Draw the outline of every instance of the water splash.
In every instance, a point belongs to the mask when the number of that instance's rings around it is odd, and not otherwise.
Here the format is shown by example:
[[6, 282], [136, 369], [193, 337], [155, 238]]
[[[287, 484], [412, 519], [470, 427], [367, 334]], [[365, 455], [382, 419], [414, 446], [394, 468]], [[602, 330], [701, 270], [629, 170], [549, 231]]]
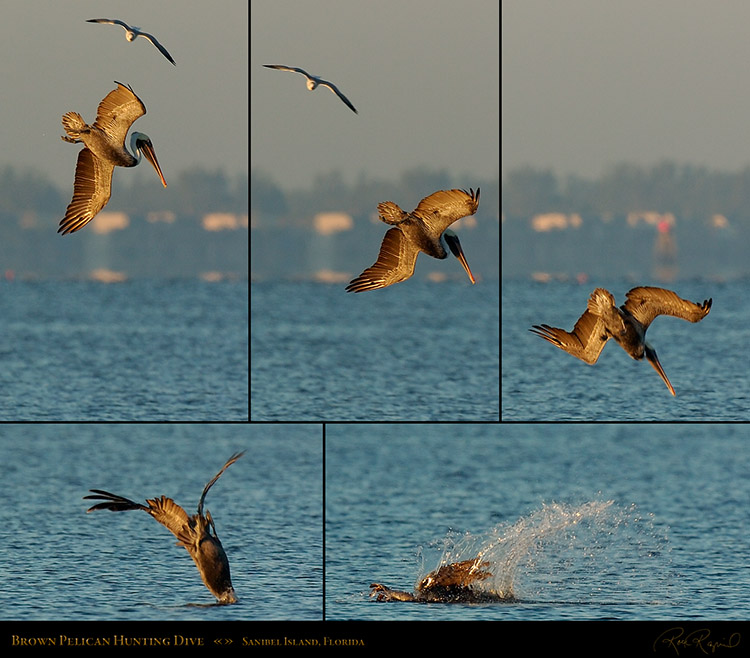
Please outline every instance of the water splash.
[[[665, 599], [669, 590], [671, 569], [668, 541], [655, 527], [652, 517], [643, 517], [635, 507], [620, 508], [612, 500], [588, 502], [576, 505], [556, 502], [548, 503], [511, 524], [501, 523], [482, 535], [460, 534], [453, 532], [420, 552], [422, 564], [417, 583], [429, 572], [449, 564], [477, 558], [493, 576], [474, 585], [476, 589], [510, 600], [557, 602], [646, 602]], [[424, 555], [438, 551], [437, 566], [426, 568], [426, 563], [435, 564]]]

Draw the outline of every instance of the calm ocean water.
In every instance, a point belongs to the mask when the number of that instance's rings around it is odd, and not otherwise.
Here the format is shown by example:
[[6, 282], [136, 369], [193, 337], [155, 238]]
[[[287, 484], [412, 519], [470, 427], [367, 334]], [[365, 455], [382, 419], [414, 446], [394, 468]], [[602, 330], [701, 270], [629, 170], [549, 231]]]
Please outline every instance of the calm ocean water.
[[499, 415], [499, 287], [496, 282], [484, 281], [474, 285], [452, 282], [433, 284], [414, 280], [382, 290], [357, 295], [344, 293], [344, 286], [307, 283], [253, 283], [251, 287], [251, 418], [255, 420], [332, 421], [341, 420], [498, 421]]
[[[326, 426], [326, 618], [338, 620], [746, 620], [750, 615], [750, 603], [746, 595], [750, 579], [744, 547], [750, 516], [750, 428], [743, 425], [578, 425], [358, 425]], [[486, 550], [497, 577], [510, 582], [518, 602], [481, 605], [378, 602], [368, 597], [368, 586], [375, 581], [410, 592], [419, 578], [439, 565], [444, 553], [450, 561], [475, 557], [477, 548]]]
[[0, 286], [0, 363], [0, 420], [70, 421], [248, 420], [248, 283], [209, 283], [196, 280], [154, 281], [136, 280], [124, 283], [108, 284], [89, 282], [3, 282]]
[[[253, 426], [246, 424], [84, 424], [42, 424], [2, 425], [0, 448], [0, 480], [3, 484], [3, 504], [0, 508], [0, 572], [4, 573], [0, 597], [2, 620], [319, 620], [322, 616], [322, 432], [320, 426]], [[246, 448], [247, 454], [228, 469], [210, 491], [205, 500], [230, 561], [233, 584], [241, 602], [220, 607], [202, 583], [194, 563], [169, 532], [140, 511], [85, 513], [90, 501], [81, 500], [90, 488], [102, 488], [138, 501], [163, 494], [174, 498], [190, 514], [194, 513], [203, 488], [232, 453]]]
[[711, 297], [714, 303], [710, 314], [698, 324], [692, 324], [675, 318], [658, 317], [648, 330], [648, 337], [676, 391], [676, 397], [672, 396], [658, 375], [646, 361], [635, 362], [614, 342], [606, 345], [597, 364], [590, 366], [556, 348], [529, 332], [531, 325], [544, 323], [570, 330], [586, 307], [588, 296], [595, 287], [604, 287], [612, 292], [618, 305], [624, 302], [626, 292], [637, 284], [626, 280], [589, 282], [585, 285], [570, 283], [545, 284], [514, 280], [502, 282], [502, 420], [687, 420], [709, 420], [730, 421], [750, 419], [750, 354], [747, 349], [747, 328], [750, 324], [750, 281], [723, 283], [688, 280], [662, 286], [675, 290], [682, 297], [699, 302]]

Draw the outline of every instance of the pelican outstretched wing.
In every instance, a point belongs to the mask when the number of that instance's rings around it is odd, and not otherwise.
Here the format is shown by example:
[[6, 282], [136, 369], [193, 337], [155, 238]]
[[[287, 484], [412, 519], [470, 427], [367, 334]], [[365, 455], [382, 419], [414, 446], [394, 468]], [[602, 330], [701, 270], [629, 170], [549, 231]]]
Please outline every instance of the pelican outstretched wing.
[[460, 189], [440, 190], [422, 199], [415, 210], [411, 214], [421, 219], [438, 235], [442, 234], [445, 229], [459, 219], [463, 217], [475, 214], [478, 208], [479, 202], [480, 188], [475, 192], [471, 188], [469, 192]]
[[635, 319], [643, 325], [644, 331], [658, 315], [666, 315], [683, 319], [694, 323], [703, 319], [710, 311], [712, 304], [712, 298], [705, 300], [701, 305], [682, 298], [672, 291], [666, 289], [654, 287], [635, 287], [626, 294], [626, 301], [623, 308], [633, 315]]
[[203, 506], [205, 498], [208, 492], [213, 485], [230, 465], [234, 463], [244, 455], [245, 451], [234, 454], [230, 457], [221, 469], [205, 486], [199, 501], [197, 512], [199, 516], [202, 515]]
[[123, 145], [127, 134], [133, 123], [140, 117], [146, 114], [145, 106], [129, 85], [115, 81], [118, 87], [107, 95], [100, 103], [97, 110], [97, 115], [94, 126], [102, 130], [118, 145]]
[[90, 490], [94, 495], [86, 495], [82, 498], [89, 500], [103, 500], [107, 502], [95, 504], [87, 510], [87, 513], [98, 510], [106, 509], [112, 511], [124, 511], [136, 509], [148, 510], [144, 505], [123, 497], [103, 490], [95, 489]]
[[64, 218], [60, 221], [58, 233], [66, 234], [78, 231], [88, 223], [104, 208], [111, 196], [111, 188], [114, 165], [111, 161], [95, 158], [89, 148], [85, 148], [80, 151], [77, 161], [73, 197], [66, 210]]
[[146, 511], [158, 522], [169, 530], [175, 537], [179, 538], [186, 549], [190, 547], [183, 541], [181, 535], [189, 520], [189, 517], [185, 510], [172, 499], [162, 495], [161, 497], [147, 500], [149, 507]]
[[400, 229], [394, 227], [387, 231], [382, 242], [377, 261], [349, 283], [346, 289], [347, 292], [361, 292], [386, 287], [409, 278], [413, 274], [419, 249], [408, 240]]
[[601, 352], [609, 337], [606, 333], [603, 320], [598, 316], [587, 310], [576, 323], [572, 332], [568, 332], [563, 329], [552, 327], [546, 324], [534, 325], [530, 331], [579, 359], [589, 364], [595, 364]]

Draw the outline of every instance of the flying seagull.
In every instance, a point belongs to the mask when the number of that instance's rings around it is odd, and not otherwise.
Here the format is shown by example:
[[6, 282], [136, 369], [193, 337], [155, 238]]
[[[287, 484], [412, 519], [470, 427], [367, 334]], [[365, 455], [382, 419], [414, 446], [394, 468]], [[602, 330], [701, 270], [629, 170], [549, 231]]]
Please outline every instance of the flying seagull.
[[185, 548], [193, 559], [205, 585], [221, 604], [235, 603], [237, 599], [231, 580], [229, 563], [222, 545], [217, 535], [212, 517], [208, 510], [203, 515], [203, 507], [206, 494], [227, 468], [243, 456], [244, 452], [233, 454], [213, 479], [206, 484], [200, 498], [196, 514], [190, 516], [170, 498], [163, 496], [147, 500], [147, 506], [97, 488], [89, 490], [96, 495], [88, 495], [83, 498], [107, 501], [92, 506], [86, 513], [104, 509], [112, 511], [143, 510], [174, 534], [178, 540], [177, 545]]
[[424, 198], [413, 212], [407, 213], [396, 204], [389, 201], [378, 204], [378, 213], [383, 222], [394, 225], [384, 236], [377, 261], [348, 284], [346, 292], [361, 292], [385, 287], [410, 278], [415, 270], [416, 259], [420, 251], [439, 259], [446, 259], [447, 253], [440, 239], [444, 237], [448, 247], [464, 268], [473, 284], [475, 280], [464, 255], [459, 239], [448, 227], [462, 217], [475, 214], [478, 208], [480, 191], [479, 187], [476, 192], [457, 189], [438, 191]]
[[635, 287], [626, 294], [626, 303], [617, 308], [613, 294], [602, 288], [595, 289], [588, 300], [587, 309], [576, 323], [572, 332], [546, 325], [534, 325], [530, 331], [588, 364], [596, 363], [606, 342], [612, 337], [634, 360], [647, 359], [661, 377], [673, 396], [675, 392], [660, 363], [655, 350], [645, 339], [646, 332], [652, 321], [661, 314], [683, 319], [694, 323], [700, 321], [709, 313], [712, 303], [710, 298], [699, 304], [680, 298], [674, 291], [655, 287]]
[[104, 19], [89, 19], [85, 22], [105, 24], [118, 25], [124, 28], [126, 32], [126, 37], [127, 41], [132, 42], [138, 37], [143, 37], [151, 42], [175, 67], [176, 63], [169, 53], [158, 41], [153, 35], [142, 31], [137, 27], [128, 25], [122, 21], [115, 19]]
[[61, 136], [62, 140], [71, 143], [84, 143], [86, 147], [79, 152], [76, 168], [73, 197], [59, 226], [58, 233], [66, 234], [78, 231], [95, 217], [107, 204], [111, 195], [112, 176], [115, 166], [133, 167], [139, 164], [142, 154], [156, 170], [164, 187], [167, 185], [157, 160], [153, 145], [148, 135], [134, 131], [129, 142], [134, 155], [125, 148], [125, 140], [128, 130], [137, 119], [146, 114], [146, 107], [129, 86], [115, 81], [118, 86], [105, 97], [98, 106], [96, 121], [89, 126], [77, 112], [69, 112], [63, 115], [62, 124], [68, 136]]
[[352, 104], [339, 90], [334, 84], [323, 79], [309, 74], [301, 68], [289, 67], [281, 65], [263, 65], [264, 67], [278, 70], [294, 72], [304, 75], [306, 78], [306, 85], [308, 89], [312, 91], [319, 86], [323, 86], [328, 88], [340, 98], [353, 112], [358, 113], [354, 106]]

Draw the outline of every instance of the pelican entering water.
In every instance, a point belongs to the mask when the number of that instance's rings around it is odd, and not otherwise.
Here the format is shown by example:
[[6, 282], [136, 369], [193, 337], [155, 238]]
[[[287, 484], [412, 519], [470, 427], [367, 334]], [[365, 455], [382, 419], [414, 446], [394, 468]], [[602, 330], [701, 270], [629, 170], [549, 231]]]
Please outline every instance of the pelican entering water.
[[545, 324], [533, 326], [530, 331], [585, 362], [589, 364], [595, 364], [606, 342], [612, 337], [634, 360], [640, 360], [645, 356], [663, 380], [673, 397], [676, 393], [660, 363], [655, 350], [645, 339], [646, 331], [653, 320], [662, 314], [683, 319], [694, 323], [703, 319], [711, 309], [712, 299], [705, 300], [701, 305], [681, 298], [674, 291], [653, 287], [635, 287], [627, 293], [625, 304], [618, 308], [611, 293], [601, 288], [595, 289], [588, 300], [587, 309], [576, 323], [572, 333]]
[[127, 42], [132, 42], [139, 36], [144, 38], [151, 42], [163, 55], [166, 59], [176, 66], [176, 63], [169, 53], [158, 41], [153, 35], [142, 31], [137, 27], [128, 25], [122, 21], [115, 19], [89, 19], [85, 22], [118, 25], [125, 29]]
[[511, 602], [515, 598], [510, 594], [475, 588], [475, 584], [494, 576], [487, 568], [491, 564], [478, 558], [444, 565], [431, 572], [418, 583], [414, 593], [391, 589], [379, 583], [370, 584], [370, 597], [376, 597], [376, 601], [398, 601], [479, 603], [484, 602]]
[[94, 495], [86, 495], [83, 499], [105, 500], [88, 509], [87, 513], [97, 510], [106, 509], [112, 511], [143, 510], [164, 526], [178, 538], [177, 545], [185, 548], [193, 559], [205, 585], [221, 604], [235, 603], [237, 599], [231, 580], [229, 563], [222, 545], [217, 535], [212, 517], [207, 509], [204, 517], [203, 510], [204, 500], [209, 490], [227, 468], [244, 455], [244, 451], [233, 454], [217, 474], [205, 485], [198, 504], [197, 513], [190, 516], [170, 498], [163, 496], [147, 500], [147, 506], [103, 490], [91, 489]]
[[460, 262], [474, 285], [475, 280], [464, 255], [459, 239], [448, 227], [462, 217], [475, 214], [478, 208], [480, 191], [479, 187], [476, 192], [457, 189], [438, 191], [423, 199], [412, 213], [407, 213], [394, 203], [389, 201], [377, 205], [381, 221], [395, 226], [385, 233], [377, 261], [348, 284], [346, 292], [359, 292], [381, 288], [406, 280], [413, 275], [417, 257], [420, 251], [439, 259], [446, 259], [447, 253], [440, 240], [443, 236], [452, 253]]
[[300, 68], [283, 66], [284, 65], [263, 65], [264, 67], [277, 70], [295, 72], [305, 76], [307, 89], [311, 91], [315, 89], [319, 86], [327, 87], [341, 99], [354, 113], [358, 113], [352, 104], [339, 90], [334, 84], [319, 77], [308, 74], [307, 72]]
[[66, 234], [78, 231], [95, 217], [106, 205], [110, 198], [114, 166], [133, 167], [139, 164], [142, 154], [154, 167], [164, 187], [168, 186], [161, 171], [150, 137], [142, 133], [133, 131], [130, 141], [130, 147], [135, 156], [125, 148], [125, 139], [128, 131], [136, 119], [146, 114], [145, 106], [129, 86], [116, 82], [118, 86], [101, 101], [94, 124], [89, 126], [77, 112], [69, 112], [63, 115], [62, 124], [68, 136], [62, 136], [61, 140], [72, 143], [85, 143], [85, 148], [79, 152], [76, 169], [73, 197], [59, 226], [58, 233]]

